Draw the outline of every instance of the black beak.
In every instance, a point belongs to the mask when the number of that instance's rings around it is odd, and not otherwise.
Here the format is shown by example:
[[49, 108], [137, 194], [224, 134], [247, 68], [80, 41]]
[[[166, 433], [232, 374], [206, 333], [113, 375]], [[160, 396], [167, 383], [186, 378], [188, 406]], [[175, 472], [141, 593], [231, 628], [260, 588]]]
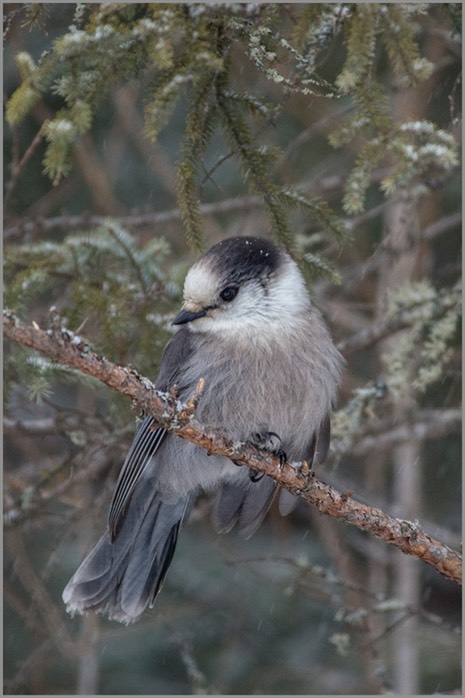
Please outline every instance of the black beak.
[[174, 319], [171, 324], [174, 325], [179, 325], [188, 323], [198, 318], [205, 316], [207, 311], [205, 309], [201, 309], [201, 310], [194, 312], [186, 310], [182, 310]]

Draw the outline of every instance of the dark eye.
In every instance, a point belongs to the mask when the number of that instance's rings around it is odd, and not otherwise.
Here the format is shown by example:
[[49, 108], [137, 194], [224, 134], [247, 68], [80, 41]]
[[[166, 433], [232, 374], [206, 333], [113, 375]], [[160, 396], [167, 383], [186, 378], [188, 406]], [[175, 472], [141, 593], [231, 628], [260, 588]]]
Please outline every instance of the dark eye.
[[226, 287], [220, 294], [221, 299], [226, 302], [230, 302], [234, 299], [238, 292], [238, 287], [232, 286], [230, 287]]

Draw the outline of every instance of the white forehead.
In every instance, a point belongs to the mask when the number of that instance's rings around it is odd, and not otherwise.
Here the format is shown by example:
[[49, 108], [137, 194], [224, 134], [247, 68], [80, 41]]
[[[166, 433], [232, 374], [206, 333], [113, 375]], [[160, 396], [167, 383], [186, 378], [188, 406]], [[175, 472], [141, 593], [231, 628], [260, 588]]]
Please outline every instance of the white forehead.
[[187, 275], [184, 285], [184, 297], [185, 301], [196, 304], [203, 304], [209, 302], [217, 294], [218, 290], [219, 281], [218, 277], [204, 261], [199, 261], [192, 266]]

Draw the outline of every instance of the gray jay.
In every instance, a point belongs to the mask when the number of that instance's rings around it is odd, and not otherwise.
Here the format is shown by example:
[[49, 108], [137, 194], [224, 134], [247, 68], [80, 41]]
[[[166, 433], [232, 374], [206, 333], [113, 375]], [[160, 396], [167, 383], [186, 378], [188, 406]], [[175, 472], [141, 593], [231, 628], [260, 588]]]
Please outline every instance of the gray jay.
[[[302, 275], [291, 256], [266, 239], [258, 237], [232, 237], [217, 243], [195, 262], [185, 278], [183, 307], [172, 324], [182, 326], [167, 343], [155, 387], [163, 392], [175, 385], [180, 399], [190, 398], [201, 378], [205, 386], [196, 411], [196, 420], [220, 430], [236, 442], [251, 442], [293, 460], [321, 463], [328, 452], [330, 432], [330, 414], [340, 379], [343, 361], [318, 310], [312, 303]], [[212, 511], [213, 527], [219, 532], [228, 532], [236, 523], [243, 536], [250, 537], [260, 525], [278, 489], [276, 482], [222, 456], [208, 456], [205, 450], [161, 428], [152, 429], [153, 419], [147, 415], [139, 424], [117, 482], [108, 517], [108, 528], [66, 586], [62, 596], [70, 613], [97, 611], [126, 624], [136, 619], [148, 605], [152, 606], [172, 560], [180, 527], [189, 514], [198, 493], [218, 490]], [[279, 506], [283, 515], [291, 511], [295, 498], [281, 489]]]

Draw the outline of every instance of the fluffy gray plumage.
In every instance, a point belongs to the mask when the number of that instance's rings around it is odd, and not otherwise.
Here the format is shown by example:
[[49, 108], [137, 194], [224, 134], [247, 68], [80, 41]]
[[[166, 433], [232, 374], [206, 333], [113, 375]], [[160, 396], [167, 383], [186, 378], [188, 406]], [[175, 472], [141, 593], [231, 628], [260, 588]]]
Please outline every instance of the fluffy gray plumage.
[[[291, 257], [268, 240], [256, 237], [229, 237], [211, 248], [192, 266], [185, 280], [183, 308], [172, 324], [183, 325], [166, 346], [156, 386], [163, 391], [176, 384], [181, 400], [190, 396], [202, 377], [206, 383], [195, 417], [238, 441], [249, 441], [284, 451], [290, 460], [322, 463], [329, 447], [330, 418], [343, 363], [319, 311], [313, 306], [301, 274]], [[219, 490], [212, 512], [212, 522], [218, 532], [228, 532], [236, 523], [244, 536], [250, 537], [262, 521], [278, 489], [268, 476], [255, 481], [249, 468], [238, 467], [227, 458], [207, 455], [204, 450], [161, 429], [153, 431], [150, 416], [141, 421], [118, 480], [109, 513], [108, 529], [66, 586], [62, 596], [71, 614], [95, 610], [123, 622], [133, 621], [155, 600], [173, 556], [180, 525], [186, 519], [199, 491]], [[280, 496], [280, 510], [285, 515], [292, 507], [295, 499], [283, 489]]]

